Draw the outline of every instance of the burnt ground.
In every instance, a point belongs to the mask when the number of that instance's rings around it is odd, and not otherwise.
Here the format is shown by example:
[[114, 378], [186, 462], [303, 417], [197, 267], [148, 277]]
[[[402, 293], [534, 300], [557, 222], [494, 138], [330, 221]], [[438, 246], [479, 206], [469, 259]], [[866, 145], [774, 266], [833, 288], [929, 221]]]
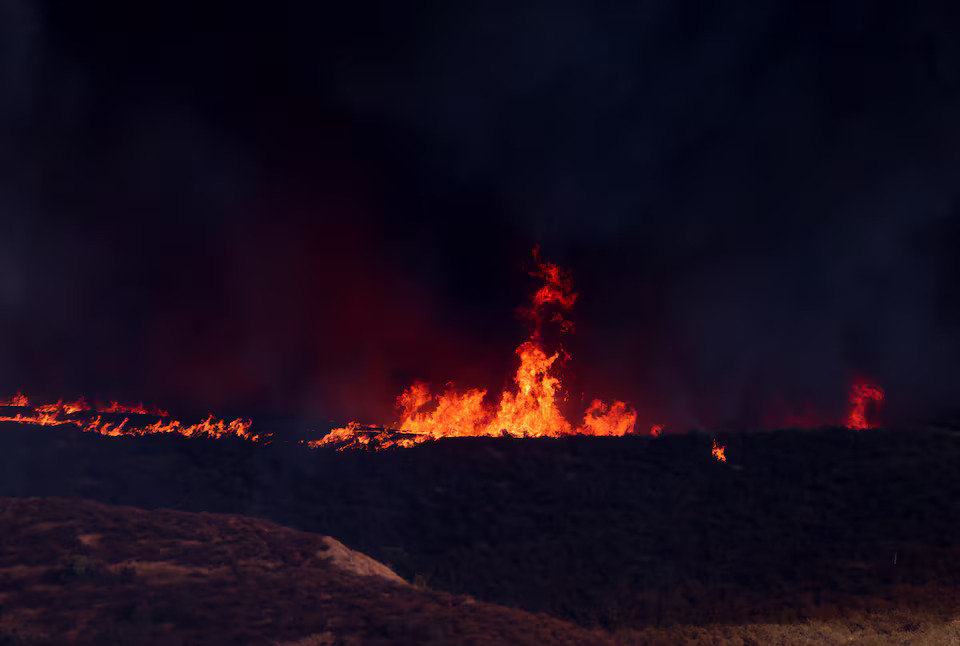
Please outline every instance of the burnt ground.
[[279, 441], [267, 447], [238, 440], [210, 440], [175, 437], [111, 438], [83, 434], [71, 429], [40, 429], [7, 424], [0, 427], [0, 496], [66, 496], [141, 507], [247, 514], [302, 530], [330, 535], [390, 566], [406, 579], [439, 590], [613, 630], [714, 624], [817, 621], [908, 606], [932, 621], [948, 622], [960, 608], [960, 434], [941, 430], [851, 432], [845, 429], [720, 434], [729, 462], [719, 464], [710, 456], [711, 436], [694, 434], [657, 438], [451, 439], [399, 450], [334, 452]]

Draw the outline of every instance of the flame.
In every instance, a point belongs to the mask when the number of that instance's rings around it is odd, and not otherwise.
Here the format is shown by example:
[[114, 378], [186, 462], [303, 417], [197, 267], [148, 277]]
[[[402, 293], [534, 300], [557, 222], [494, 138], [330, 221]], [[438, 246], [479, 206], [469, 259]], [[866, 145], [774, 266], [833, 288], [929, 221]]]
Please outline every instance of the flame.
[[711, 451], [712, 454], [715, 459], [721, 462], [726, 462], [725, 451], [725, 447], [718, 445], [716, 439], [713, 439], [713, 445]]
[[[417, 382], [397, 398], [397, 407], [401, 412], [402, 420], [399, 426], [400, 432], [417, 435], [425, 439], [436, 439], [445, 435], [448, 428], [459, 428], [462, 435], [476, 436], [485, 435], [488, 414], [482, 403], [487, 391], [473, 389], [459, 395], [451, 383], [443, 396], [435, 398], [429, 391], [429, 385], [421, 382]], [[429, 411], [423, 410], [433, 406], [433, 410]]]
[[543, 323], [544, 307], [551, 304], [559, 306], [560, 310], [553, 314], [551, 321], [559, 324], [563, 332], [573, 331], [573, 323], [563, 318], [562, 311], [572, 308], [579, 294], [573, 290], [572, 274], [550, 263], [541, 262], [539, 246], [533, 249], [534, 259], [538, 266], [538, 271], [530, 272], [531, 276], [544, 279], [547, 283], [534, 294], [532, 307], [526, 310], [526, 315], [533, 323], [532, 341], [539, 343]]
[[460, 393], [451, 382], [442, 395], [432, 395], [428, 383], [416, 382], [396, 399], [400, 420], [393, 432], [352, 422], [345, 427], [334, 430], [310, 446], [337, 445], [342, 449], [369, 445], [375, 437], [380, 448], [392, 446], [411, 446], [430, 439], [477, 436], [554, 437], [576, 434], [603, 436], [622, 436], [634, 432], [637, 414], [626, 402], [616, 401], [609, 405], [595, 399], [587, 409], [582, 424], [575, 428], [561, 413], [558, 403], [562, 392], [562, 382], [557, 373], [558, 358], [569, 356], [561, 349], [549, 355], [542, 345], [542, 328], [550, 309], [554, 310], [549, 320], [560, 325], [561, 332], [570, 332], [574, 326], [562, 314], [576, 303], [578, 294], [574, 291], [571, 275], [554, 264], [541, 262], [538, 247], [533, 253], [538, 269], [530, 274], [546, 282], [534, 295], [531, 307], [522, 312], [530, 320], [533, 328], [530, 338], [516, 349], [520, 364], [514, 377], [514, 388], [501, 393], [498, 405], [492, 406], [486, 402], [487, 390], [471, 389]]
[[[399, 421], [387, 427], [353, 422], [331, 431], [320, 440], [305, 443], [314, 448], [331, 444], [342, 449], [369, 446], [378, 448], [409, 447], [431, 439], [478, 436], [557, 437], [572, 435], [621, 436], [635, 433], [637, 412], [624, 401], [604, 402], [596, 398], [590, 403], [579, 426], [569, 423], [557, 404], [563, 393], [559, 364], [570, 356], [561, 348], [549, 355], [544, 346], [542, 333], [545, 320], [558, 325], [561, 332], [570, 332], [574, 325], [563, 316], [578, 300], [570, 273], [540, 259], [538, 247], [532, 252], [538, 268], [529, 274], [545, 281], [533, 296], [531, 306], [520, 311], [533, 324], [530, 338], [515, 349], [520, 361], [511, 388], [503, 391], [496, 406], [489, 401], [487, 389], [459, 390], [450, 382], [441, 396], [432, 394], [429, 384], [417, 380], [396, 399]], [[87, 432], [111, 436], [174, 433], [189, 437], [200, 436], [218, 438], [234, 436], [251, 441], [265, 441], [273, 434], [253, 434], [251, 420], [237, 418], [230, 422], [209, 415], [204, 421], [190, 425], [171, 418], [167, 411], [138, 404], [124, 405], [112, 400], [108, 405], [89, 405], [82, 397], [74, 401], [30, 406], [30, 400], [18, 391], [11, 399], [0, 399], [0, 408], [20, 409], [13, 415], [0, 415], [0, 421], [41, 426], [73, 425]], [[852, 384], [846, 426], [854, 431], [872, 428], [867, 419], [868, 405], [882, 403], [885, 395], [881, 387], [858, 380]], [[790, 427], [809, 428], [818, 425], [812, 407], [807, 403], [799, 416], [781, 401], [777, 417]], [[725, 448], [713, 441], [712, 456], [725, 463]], [[148, 424], [131, 423], [131, 416], [160, 418]], [[664, 431], [662, 423], [650, 426], [650, 436], [659, 437]], [[102, 415], [126, 415], [120, 423]]]
[[27, 397], [18, 392], [10, 400], [4, 400], [0, 399], [0, 407], [29, 407], [29, 401]]
[[[253, 441], [260, 441], [265, 438], [251, 432], [252, 421], [239, 418], [229, 422], [210, 415], [202, 422], [188, 425], [178, 420], [167, 419], [170, 413], [160, 409], [145, 407], [142, 403], [130, 406], [115, 402], [102, 406], [90, 406], [83, 398], [67, 403], [60, 399], [55, 403], [30, 406], [28, 398], [19, 393], [9, 400], [0, 400], [0, 407], [28, 408], [30, 412], [18, 412], [14, 415], [0, 415], [0, 422], [10, 422], [43, 426], [73, 425], [84, 431], [109, 436], [134, 435], [145, 435], [159, 433], [175, 433], [189, 437], [203, 436], [217, 438], [234, 436]], [[131, 424], [129, 415], [119, 423], [103, 418], [102, 414], [122, 414], [162, 418], [152, 423], [143, 425]], [[77, 414], [96, 413], [92, 419], [85, 419]]]
[[623, 436], [633, 432], [636, 420], [636, 415], [626, 403], [616, 400], [610, 407], [600, 400], [594, 399], [587, 410], [581, 432], [588, 435], [601, 436]]
[[96, 408], [97, 412], [110, 413], [123, 413], [164, 417], [169, 417], [170, 413], [162, 409], [145, 407], [142, 402], [132, 406], [126, 406], [113, 401], [108, 406]]
[[358, 431], [362, 431], [361, 425], [355, 422], [350, 422], [346, 427], [335, 429], [322, 440], [311, 441], [306, 444], [312, 448], [316, 448], [325, 443], [356, 441], [361, 444], [367, 444], [370, 440], [369, 436]]
[[572, 434], [571, 425], [558, 410], [556, 401], [561, 379], [551, 374], [551, 369], [558, 357], [558, 353], [548, 356], [538, 344], [531, 340], [516, 348], [522, 362], [514, 378], [517, 389], [516, 393], [505, 391], [502, 395], [496, 418], [488, 425], [486, 435], [497, 435], [503, 432], [516, 436], [541, 436], [553, 437]]
[[[35, 407], [35, 411], [46, 413], [57, 413], [61, 412], [67, 414], [90, 411], [91, 407], [87, 404], [82, 397], [74, 402], [64, 403], [62, 399], [53, 404], [40, 405]], [[27, 398], [23, 398], [25, 402]]]
[[767, 428], [784, 428], [811, 429], [822, 426], [844, 426], [852, 430], [864, 430], [875, 427], [867, 419], [868, 410], [872, 403], [874, 410], [884, 401], [885, 395], [884, 390], [879, 386], [858, 378], [851, 384], [848, 397], [848, 408], [845, 417], [841, 420], [833, 416], [825, 417], [818, 414], [811, 402], [804, 402], [801, 408], [790, 407], [782, 397], [774, 400], [769, 412], [763, 420]]
[[871, 428], [866, 416], [867, 407], [870, 402], [874, 402], [879, 405], [884, 399], [884, 391], [878, 386], [872, 385], [862, 381], [853, 382], [850, 394], [850, 408], [846, 423], [847, 427], [853, 430], [865, 430]]

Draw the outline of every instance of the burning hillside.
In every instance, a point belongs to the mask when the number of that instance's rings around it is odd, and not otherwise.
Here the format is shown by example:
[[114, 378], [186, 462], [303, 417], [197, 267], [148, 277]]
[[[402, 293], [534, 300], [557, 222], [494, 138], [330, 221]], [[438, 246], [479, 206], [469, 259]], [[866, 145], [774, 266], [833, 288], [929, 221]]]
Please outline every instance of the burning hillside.
[[[528, 338], [515, 349], [520, 361], [511, 385], [494, 400], [486, 389], [473, 388], [462, 391], [450, 382], [442, 394], [433, 394], [429, 384], [417, 380], [397, 398], [398, 420], [381, 426], [356, 422], [334, 429], [321, 439], [307, 443], [312, 447], [333, 446], [341, 449], [362, 447], [379, 448], [414, 446], [425, 441], [449, 437], [558, 437], [574, 435], [601, 436], [622, 436], [636, 433], [637, 413], [627, 402], [614, 400], [611, 404], [595, 398], [586, 409], [578, 425], [571, 423], [560, 409], [566, 399], [560, 374], [562, 364], [571, 357], [558, 342], [551, 352], [545, 341], [547, 326], [559, 336], [573, 331], [573, 323], [566, 316], [578, 299], [570, 273], [553, 264], [541, 260], [537, 249], [533, 250], [537, 268], [529, 274], [544, 282], [533, 295], [530, 307], [520, 310], [532, 329]], [[191, 425], [172, 418], [167, 411], [138, 404], [126, 406], [117, 402], [92, 405], [81, 399], [32, 406], [28, 398], [19, 393], [0, 403], [0, 421], [43, 426], [72, 425], [84, 431], [110, 436], [168, 433], [218, 438], [232, 436], [254, 441], [265, 441], [272, 435], [253, 433], [251, 420], [239, 418], [229, 422], [212, 416]], [[884, 400], [884, 390], [861, 379], [852, 383], [845, 426], [856, 431], [872, 427], [867, 414]], [[782, 426], [813, 428], [825, 424], [808, 408], [806, 415]], [[713, 455], [718, 461], [725, 461], [724, 447], [714, 444]], [[664, 424], [654, 424], [648, 433], [656, 438], [664, 431]]]
[[[342, 449], [373, 445], [377, 448], [396, 446], [409, 447], [427, 440], [447, 437], [508, 436], [519, 437], [558, 437], [570, 435], [619, 436], [636, 433], [637, 413], [627, 402], [618, 401], [608, 404], [598, 399], [592, 401], [578, 426], [571, 425], [557, 405], [564, 398], [558, 365], [561, 358], [569, 359], [570, 355], [559, 347], [549, 354], [544, 341], [544, 326], [548, 323], [556, 325], [561, 333], [572, 332], [573, 324], [565, 315], [575, 304], [577, 296], [570, 273], [551, 263], [542, 261], [536, 248], [533, 255], [538, 268], [530, 274], [545, 281], [533, 296], [531, 306], [522, 312], [532, 326], [530, 337], [515, 350], [521, 361], [513, 380], [513, 388], [502, 391], [498, 404], [494, 405], [488, 397], [488, 391], [476, 388], [461, 392], [450, 382], [443, 394], [433, 394], [428, 383], [416, 382], [397, 398], [399, 421], [385, 426], [367, 425], [355, 422], [334, 430], [311, 446], [335, 445]], [[845, 425], [851, 429], [862, 430], [870, 427], [867, 418], [868, 405], [881, 403], [885, 394], [879, 387], [860, 381], [854, 383], [850, 395], [850, 406]], [[791, 426], [811, 428], [823, 425], [823, 421], [811, 415], [805, 423]], [[713, 456], [720, 461], [726, 461], [724, 448], [714, 443]], [[663, 424], [653, 424], [649, 432], [654, 438], [663, 432]]]

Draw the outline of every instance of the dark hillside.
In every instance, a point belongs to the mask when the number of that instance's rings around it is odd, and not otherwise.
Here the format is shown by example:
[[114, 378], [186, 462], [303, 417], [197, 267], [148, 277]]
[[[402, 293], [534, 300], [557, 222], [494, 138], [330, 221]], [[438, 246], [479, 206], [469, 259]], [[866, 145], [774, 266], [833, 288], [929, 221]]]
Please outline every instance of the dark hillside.
[[241, 441], [191, 440], [179, 437], [108, 438], [59, 429], [42, 430], [6, 425], [0, 434], [0, 496], [73, 496], [142, 507], [251, 514], [300, 529], [330, 535], [394, 568], [401, 576], [440, 589], [593, 625], [612, 627], [823, 617], [879, 599], [930, 602], [935, 586], [955, 586], [960, 577], [960, 435], [943, 432], [878, 430], [859, 433], [839, 429], [720, 435], [729, 462], [717, 463], [710, 455], [711, 437], [698, 434], [658, 438], [569, 438], [560, 440], [456, 439], [429, 443], [410, 449], [377, 452], [314, 450], [295, 444], [257, 445]]
[[611, 637], [547, 617], [482, 603], [350, 569], [350, 560], [365, 557], [347, 554], [325, 537], [303, 533], [259, 519], [161, 510], [152, 512], [73, 499], [0, 499], [0, 633], [0, 644], [15, 646], [55, 646], [66, 643], [82, 646], [181, 646], [226, 644], [296, 646], [385, 646], [523, 644], [528, 646], [609, 645]]

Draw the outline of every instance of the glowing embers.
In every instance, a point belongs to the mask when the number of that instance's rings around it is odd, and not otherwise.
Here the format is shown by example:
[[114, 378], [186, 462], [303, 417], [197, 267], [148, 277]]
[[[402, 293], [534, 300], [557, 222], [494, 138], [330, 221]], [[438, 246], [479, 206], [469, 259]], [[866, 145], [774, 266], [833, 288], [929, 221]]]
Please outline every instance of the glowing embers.
[[562, 350], [548, 354], [543, 345], [542, 332], [545, 321], [557, 324], [561, 332], [570, 332], [574, 325], [564, 318], [564, 312], [573, 306], [577, 298], [570, 274], [553, 264], [541, 262], [535, 248], [534, 257], [539, 269], [530, 274], [546, 282], [534, 295], [531, 307], [523, 312], [533, 325], [530, 338], [516, 349], [520, 364], [514, 377], [514, 388], [503, 391], [496, 406], [486, 402], [487, 390], [475, 389], [460, 392], [450, 383], [443, 395], [434, 395], [427, 384], [416, 382], [396, 399], [400, 420], [394, 427], [396, 432], [353, 423], [335, 430], [311, 446], [337, 445], [343, 448], [366, 446], [375, 438], [377, 449], [392, 446], [409, 446], [431, 439], [478, 436], [555, 437], [576, 434], [603, 436], [622, 436], [634, 431], [637, 414], [626, 402], [615, 401], [610, 405], [595, 399], [587, 409], [582, 423], [575, 428], [564, 416], [558, 405], [562, 390], [557, 363]]
[[[82, 398], [74, 402], [65, 403], [61, 400], [55, 403], [31, 406], [28, 398], [18, 393], [12, 399], [0, 400], [0, 408], [20, 408], [14, 415], [0, 415], [0, 422], [11, 422], [44, 426], [74, 425], [84, 431], [110, 436], [131, 435], [145, 435], [159, 433], [174, 433], [190, 437], [208, 437], [219, 438], [234, 436], [253, 441], [261, 441], [261, 437], [251, 432], [252, 421], [239, 418], [229, 422], [210, 415], [200, 423], [186, 424], [178, 420], [169, 419], [168, 412], [139, 404], [130, 406], [112, 402], [107, 405], [89, 405]], [[161, 418], [149, 424], [130, 423], [133, 416]], [[118, 415], [127, 415], [117, 422]]]

